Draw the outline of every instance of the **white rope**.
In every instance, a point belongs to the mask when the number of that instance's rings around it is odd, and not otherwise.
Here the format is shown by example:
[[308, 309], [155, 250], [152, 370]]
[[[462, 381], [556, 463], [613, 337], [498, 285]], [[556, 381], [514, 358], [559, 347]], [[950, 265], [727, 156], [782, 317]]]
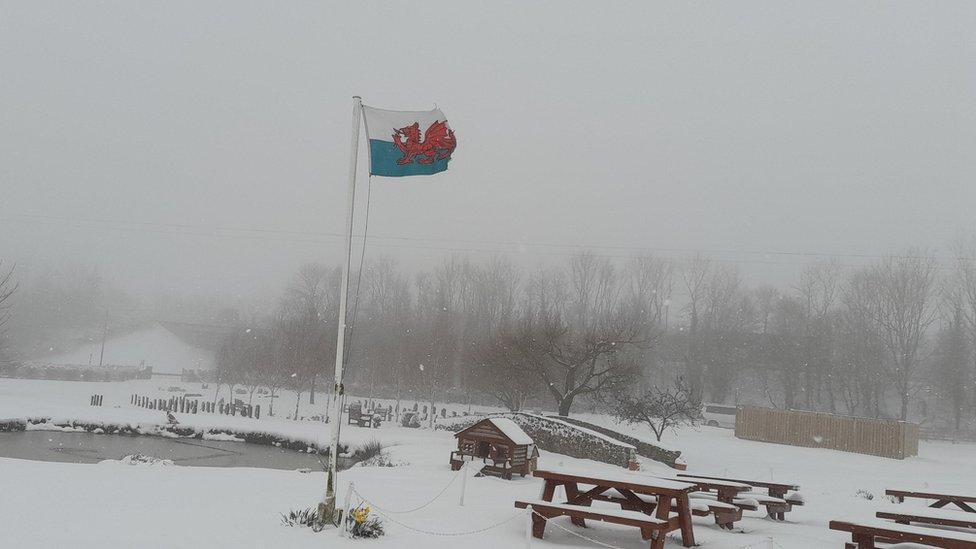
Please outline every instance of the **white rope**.
[[[430, 500], [423, 504], [411, 509], [397, 511], [385, 509], [370, 502], [370, 505], [376, 509], [385, 513], [392, 514], [407, 514], [415, 512], [427, 507], [433, 503], [442, 496], [459, 476], [465, 472], [465, 468], [463, 466], [438, 493]], [[365, 501], [369, 501], [357, 490], [353, 490], [357, 495]]]
[[568, 529], [542, 515], [537, 512], [533, 508], [532, 512], [533, 514], [546, 519], [547, 524], [552, 525], [572, 535], [608, 549], [623, 549], [623, 548], [605, 543], [588, 537]]
[[775, 545], [784, 549], [783, 546], [776, 542], [770, 538], [768, 538], [761, 541], [750, 544], [737, 547], [736, 549], [748, 549], [758, 547], [768, 547], [771, 540]]
[[412, 531], [428, 535], [442, 537], [458, 537], [479, 534], [499, 527], [524, 516], [521, 512], [504, 520], [479, 529], [461, 532], [442, 532], [426, 530], [404, 523], [385, 513], [373, 503], [354, 490], [357, 496], [361, 498], [363, 502], [376, 509], [378, 514], [398, 525]]

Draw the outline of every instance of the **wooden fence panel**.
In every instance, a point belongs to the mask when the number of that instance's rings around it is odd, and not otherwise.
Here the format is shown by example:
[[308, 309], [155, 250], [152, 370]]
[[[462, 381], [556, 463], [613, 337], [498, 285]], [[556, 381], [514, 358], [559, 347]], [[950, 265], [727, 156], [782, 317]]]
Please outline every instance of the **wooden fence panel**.
[[918, 425], [900, 421], [861, 418], [842, 416], [825, 413], [778, 410], [741, 405], [736, 413], [735, 436], [742, 439], [807, 447], [825, 448], [899, 459], [917, 455], [919, 434]]

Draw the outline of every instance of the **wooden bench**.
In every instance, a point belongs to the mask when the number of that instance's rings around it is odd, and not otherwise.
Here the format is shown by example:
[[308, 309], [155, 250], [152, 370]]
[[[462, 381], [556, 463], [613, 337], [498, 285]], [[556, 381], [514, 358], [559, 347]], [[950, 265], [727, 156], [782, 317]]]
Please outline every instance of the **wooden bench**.
[[914, 523], [928, 524], [961, 528], [976, 528], [976, 513], [972, 513], [950, 509], [930, 508], [893, 509], [875, 512], [878, 518], [893, 520], [897, 523], [906, 525]]
[[690, 503], [692, 514], [696, 516], [705, 516], [712, 515], [717, 526], [723, 529], [732, 530], [736, 522], [742, 519], [743, 509], [733, 504], [730, 504], [716, 500], [702, 499], [691, 497]]
[[888, 489], [886, 494], [895, 498], [898, 502], [902, 502], [907, 498], [913, 498], [929, 500], [933, 500], [929, 507], [936, 508], [941, 508], [951, 504], [966, 512], [972, 513], [976, 513], [976, 511], [971, 504], [976, 504], [976, 496], [969, 496], [948, 494], [932, 492], [922, 492]]
[[[742, 509], [734, 505], [722, 502], [712, 498], [696, 498], [695, 493], [691, 493], [689, 503], [692, 515], [702, 517], [713, 516], [716, 525], [723, 529], [732, 530], [735, 522], [742, 519]], [[615, 489], [610, 489], [603, 493], [592, 496], [593, 500], [602, 501], [619, 505], [622, 509], [652, 513], [656, 507], [657, 497], [640, 494], [632, 494], [642, 501], [644, 505], [638, 505], [624, 494]]]
[[931, 528], [904, 525], [878, 520], [871, 520], [857, 523], [842, 521], [830, 521], [829, 529], [847, 532], [851, 534], [852, 541], [845, 544], [845, 549], [875, 549], [879, 543], [917, 543], [932, 547], [947, 549], [976, 549], [976, 534]]
[[560, 516], [567, 516], [573, 519], [580, 520], [587, 519], [640, 528], [642, 539], [650, 541], [650, 549], [664, 549], [665, 535], [668, 530], [668, 521], [647, 515], [638, 511], [610, 509], [597, 509], [575, 505], [555, 503], [541, 500], [530, 501], [515, 501], [515, 507], [524, 509], [531, 506], [532, 510], [532, 532], [534, 537], [543, 539], [546, 524], [549, 519]]
[[794, 506], [803, 506], [803, 497], [796, 493], [789, 493], [798, 491], [800, 487], [794, 484], [776, 483], [772, 482], [698, 475], [686, 473], [680, 473], [676, 476], [691, 481], [709, 480], [743, 484], [756, 488], [766, 489], [767, 494], [753, 493], [743, 493], [731, 503], [749, 510], [753, 501], [765, 507], [769, 518], [781, 521], [785, 520], [785, 513], [791, 511]]

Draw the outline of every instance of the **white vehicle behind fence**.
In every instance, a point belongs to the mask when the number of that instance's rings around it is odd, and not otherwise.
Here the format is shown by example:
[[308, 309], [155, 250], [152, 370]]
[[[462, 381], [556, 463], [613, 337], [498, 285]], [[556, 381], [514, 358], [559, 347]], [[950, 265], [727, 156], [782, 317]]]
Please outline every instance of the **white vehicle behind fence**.
[[728, 428], [734, 428], [736, 419], [737, 410], [736, 406], [710, 403], [704, 403], [702, 406], [702, 423], [708, 426]]

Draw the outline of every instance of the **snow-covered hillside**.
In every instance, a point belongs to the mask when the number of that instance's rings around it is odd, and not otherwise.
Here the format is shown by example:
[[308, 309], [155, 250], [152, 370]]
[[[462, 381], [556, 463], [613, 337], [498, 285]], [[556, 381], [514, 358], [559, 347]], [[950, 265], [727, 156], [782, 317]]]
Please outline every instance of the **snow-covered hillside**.
[[[156, 373], [179, 373], [184, 369], [208, 369], [213, 367], [214, 359], [214, 352], [187, 343], [159, 324], [120, 336], [108, 338], [105, 343], [103, 364], [130, 367], [150, 366]], [[69, 365], [98, 365], [101, 351], [101, 340], [88, 342], [89, 343], [77, 349], [39, 358], [30, 362], [40, 364]]]

